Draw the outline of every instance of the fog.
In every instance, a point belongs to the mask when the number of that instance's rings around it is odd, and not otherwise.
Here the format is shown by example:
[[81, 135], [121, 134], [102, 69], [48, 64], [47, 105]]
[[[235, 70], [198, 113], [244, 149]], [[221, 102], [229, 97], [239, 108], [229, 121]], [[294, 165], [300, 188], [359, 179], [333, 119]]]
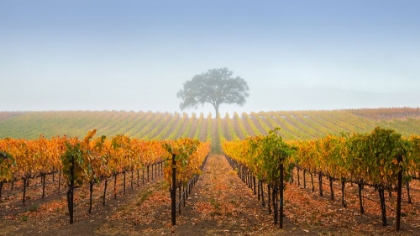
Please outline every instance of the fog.
[[[226, 67], [248, 82], [250, 96], [244, 106], [222, 104], [219, 113], [284, 110], [312, 110], [374, 107], [418, 107], [420, 103], [420, 26], [419, 2], [411, 1], [302, 1], [175, 1], [1, 1], [0, 6], [0, 111], [42, 110], [119, 110], [181, 112], [176, 94], [187, 80], [210, 69]], [[188, 112], [214, 112], [210, 104]]]

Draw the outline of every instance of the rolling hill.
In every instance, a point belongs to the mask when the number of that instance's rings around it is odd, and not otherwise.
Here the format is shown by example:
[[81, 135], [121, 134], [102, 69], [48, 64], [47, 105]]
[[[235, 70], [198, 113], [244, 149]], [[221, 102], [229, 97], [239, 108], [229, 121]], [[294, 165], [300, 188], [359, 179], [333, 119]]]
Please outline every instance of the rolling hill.
[[113, 136], [119, 134], [123, 134], [133, 137], [150, 140], [176, 139], [182, 137], [189, 137], [203, 140], [209, 140], [213, 143], [213, 147], [217, 148], [221, 140], [243, 139], [248, 136], [265, 134], [271, 129], [277, 126], [281, 127], [281, 135], [287, 140], [295, 140], [319, 138], [329, 134], [339, 134], [343, 132], [370, 132], [374, 127], [379, 126], [393, 129], [405, 136], [413, 134], [420, 134], [420, 108], [385, 108], [381, 109], [363, 109], [319, 111], [283, 111], [255, 112], [230, 115], [226, 114], [223, 118], [213, 118], [209, 115], [194, 113], [190, 116], [185, 113], [174, 113], [119, 111], [38, 111], [16, 112], [0, 112], [0, 138], [16, 138], [35, 139], [41, 134], [49, 138], [53, 136], [63, 135], [83, 137], [88, 130], [97, 129], [99, 135]]

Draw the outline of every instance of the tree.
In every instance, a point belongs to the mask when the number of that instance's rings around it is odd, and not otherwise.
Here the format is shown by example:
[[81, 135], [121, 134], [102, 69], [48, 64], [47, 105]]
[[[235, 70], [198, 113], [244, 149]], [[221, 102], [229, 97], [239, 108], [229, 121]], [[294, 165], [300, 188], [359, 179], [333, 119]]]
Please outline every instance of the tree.
[[219, 117], [219, 106], [224, 103], [227, 104], [233, 104], [244, 105], [249, 94], [249, 88], [245, 80], [239, 77], [233, 78], [232, 75], [234, 73], [226, 68], [222, 68], [220, 69], [213, 69], [209, 70], [205, 73], [199, 75], [195, 75], [192, 80], [185, 82], [182, 89], [178, 92], [177, 97], [183, 100], [180, 105], [181, 110], [189, 108], [196, 108], [201, 104], [208, 103], [212, 104], [216, 112], [216, 117]]

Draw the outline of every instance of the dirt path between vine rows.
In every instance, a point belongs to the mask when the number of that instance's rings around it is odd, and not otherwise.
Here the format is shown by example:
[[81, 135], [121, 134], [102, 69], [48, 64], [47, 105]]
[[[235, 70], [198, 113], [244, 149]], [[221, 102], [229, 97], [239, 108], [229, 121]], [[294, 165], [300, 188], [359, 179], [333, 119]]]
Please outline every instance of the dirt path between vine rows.
[[269, 214], [267, 207], [264, 208], [258, 200], [257, 195], [241, 181], [236, 172], [229, 165], [223, 155], [214, 155], [210, 156], [198, 183], [193, 191], [193, 196], [188, 201], [187, 207], [183, 211], [181, 215], [178, 219], [179, 223], [174, 229], [173, 232], [180, 235], [189, 235], [193, 232], [197, 235], [304, 235], [318, 234], [297, 226], [291, 222], [286, 217], [284, 220], [284, 229], [280, 229], [278, 225], [273, 225], [273, 216]]
[[284, 229], [280, 229], [278, 225], [273, 225], [273, 216], [268, 214], [267, 207], [263, 208], [255, 195], [239, 178], [233, 169], [228, 164], [225, 158], [220, 155], [212, 155], [208, 159], [202, 174], [187, 201], [186, 206], [181, 208], [181, 215], [177, 214], [177, 225], [172, 227], [170, 215], [170, 203], [168, 187], [164, 184], [157, 184], [153, 190], [148, 190], [151, 195], [138, 207], [131, 205], [124, 210], [116, 214], [94, 233], [112, 235], [128, 234], [137, 235], [162, 235], [166, 234], [177, 235], [292, 235], [319, 235], [314, 232], [295, 225], [286, 218], [284, 222]]

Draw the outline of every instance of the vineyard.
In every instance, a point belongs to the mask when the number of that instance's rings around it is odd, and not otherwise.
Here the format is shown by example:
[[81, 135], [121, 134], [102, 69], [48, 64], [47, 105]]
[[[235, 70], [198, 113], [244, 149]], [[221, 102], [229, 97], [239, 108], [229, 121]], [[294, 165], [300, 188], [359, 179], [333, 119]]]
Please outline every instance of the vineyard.
[[173, 140], [185, 137], [198, 139], [203, 142], [212, 142], [212, 151], [219, 151], [223, 140], [243, 139], [250, 136], [265, 135], [272, 129], [280, 127], [280, 135], [286, 140], [307, 140], [321, 138], [329, 134], [338, 135], [343, 132], [365, 133], [369, 132], [377, 126], [393, 129], [404, 136], [420, 133], [420, 108], [390, 108], [388, 109], [367, 109], [323, 111], [286, 111], [241, 113], [228, 114], [217, 119], [208, 114], [194, 114], [190, 115], [177, 113], [129, 112], [123, 111], [64, 111], [26, 112], [0, 112], [0, 138], [37, 139], [41, 133], [47, 138], [58, 136], [78, 137], [82, 138], [89, 130], [96, 129], [100, 136], [104, 135], [110, 137], [123, 134], [129, 137], [145, 140]]
[[[364, 214], [362, 191], [365, 185], [373, 187], [378, 191], [379, 195], [383, 226], [387, 225], [385, 194], [386, 189], [392, 196], [392, 191], [397, 190], [397, 231], [400, 227], [403, 178], [406, 188], [407, 204], [412, 204], [410, 193], [410, 179], [419, 179], [420, 169], [420, 136], [412, 136], [408, 139], [404, 139], [393, 130], [376, 127], [370, 134], [356, 134], [337, 136], [329, 135], [321, 139], [306, 141], [294, 141], [284, 142], [276, 129], [272, 130], [267, 136], [254, 136], [241, 141], [225, 141], [222, 147], [232, 167], [238, 169], [240, 177], [255, 191], [258, 187], [258, 198], [263, 195], [263, 184], [268, 184], [268, 206], [271, 199], [274, 210], [274, 223], [277, 224], [280, 218], [280, 225], [282, 229], [283, 209], [283, 195], [285, 184], [284, 177], [294, 178], [293, 171], [296, 167], [299, 177], [299, 170], [303, 170], [304, 178], [309, 174], [311, 178], [312, 191], [315, 192], [314, 175], [318, 175], [319, 195], [323, 197], [323, 190], [322, 183], [324, 174], [329, 181], [331, 201], [335, 201], [333, 182], [338, 180], [341, 185], [341, 203], [343, 207], [347, 207], [345, 189], [347, 183], [357, 184], [360, 210], [360, 214]], [[304, 180], [304, 188], [306, 188], [306, 178]], [[280, 217], [278, 213], [278, 204], [280, 208]], [[264, 205], [264, 198], [261, 199]], [[276, 196], [278, 191], [280, 196]]]
[[32, 233], [40, 227], [50, 234], [87, 234], [85, 230], [78, 232], [65, 226], [74, 223], [86, 229], [98, 224], [88, 234], [112, 234], [110, 231], [158, 235], [168, 233], [187, 234], [196, 231], [199, 224], [204, 234], [298, 234], [315, 233], [340, 234], [349, 230], [366, 234], [401, 233], [415, 236], [419, 231], [417, 223], [420, 212], [420, 118], [420, 108], [391, 108], [326, 111], [289, 111], [227, 114], [222, 118], [193, 114], [112, 111], [92, 112], [73, 111], [63, 112], [0, 112], [0, 226], [8, 232]]
[[[125, 195], [129, 180], [131, 191], [136, 184], [138, 188], [141, 182], [149, 182], [157, 177], [164, 177], [171, 190], [171, 197], [173, 201], [173, 214], [177, 208], [181, 212], [181, 200], [185, 201], [193, 186], [196, 182], [210, 150], [210, 143], [203, 143], [196, 139], [183, 138], [175, 140], [163, 141], [145, 141], [132, 138], [122, 135], [117, 135], [108, 140], [106, 136], [94, 137], [97, 130], [91, 130], [81, 141], [76, 137], [54, 137], [50, 140], [41, 135], [37, 140], [14, 139], [8, 138], [0, 140], [0, 201], [2, 197], [3, 186], [7, 184], [11, 187], [4, 198], [7, 204], [11, 198], [16, 200], [17, 194], [15, 183], [20, 182], [21, 197], [22, 205], [26, 207], [27, 199], [27, 189], [30, 185], [30, 181], [39, 178], [42, 186], [42, 199], [46, 197], [47, 176], [51, 174], [53, 184], [58, 189], [54, 194], [59, 194], [65, 187], [70, 225], [74, 222], [75, 189], [89, 184], [89, 208], [88, 213], [92, 214], [93, 193], [94, 185], [98, 185], [103, 182], [102, 206], [106, 206], [108, 179], [113, 178], [113, 198], [117, 199], [118, 188], [117, 184], [119, 176], [123, 175], [123, 194]], [[177, 199], [176, 190], [180, 191]], [[56, 174], [58, 178], [56, 185], [55, 178]], [[128, 174], [131, 178], [127, 181]]]

